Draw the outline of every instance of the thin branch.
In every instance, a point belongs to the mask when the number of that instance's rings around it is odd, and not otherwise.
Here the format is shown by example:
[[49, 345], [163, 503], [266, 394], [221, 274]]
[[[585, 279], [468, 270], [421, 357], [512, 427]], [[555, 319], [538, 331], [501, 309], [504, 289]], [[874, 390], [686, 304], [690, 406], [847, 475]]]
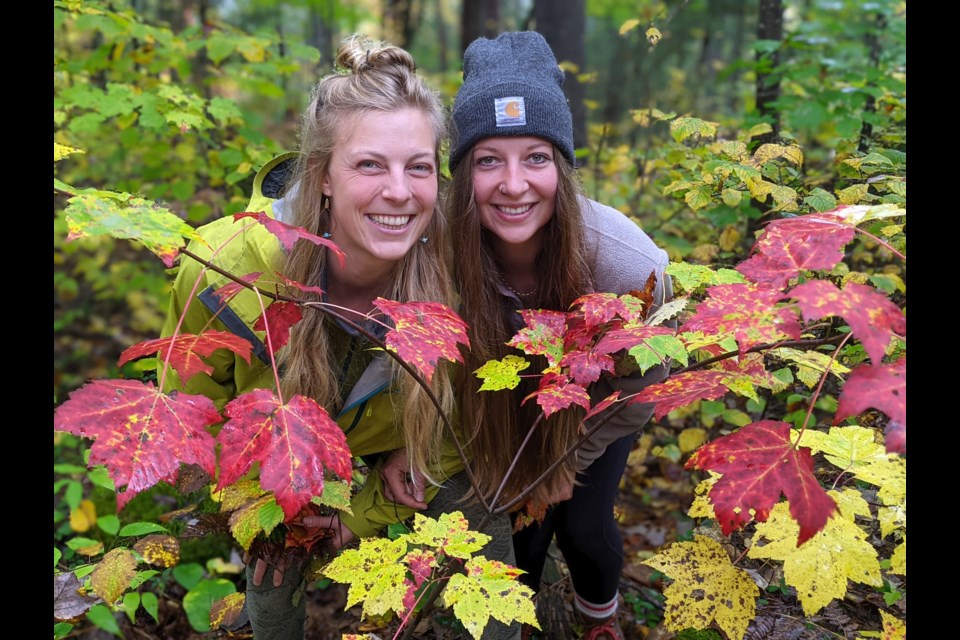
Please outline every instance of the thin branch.
[[799, 446], [799, 442], [807, 426], [815, 405], [817, 399], [827, 378], [830, 373], [830, 369], [835, 360], [837, 355], [845, 344], [853, 335], [852, 333], [847, 333], [832, 354], [829, 362], [826, 366], [823, 374], [815, 391], [811, 396], [807, 412], [796, 441], [793, 445], [794, 450]]

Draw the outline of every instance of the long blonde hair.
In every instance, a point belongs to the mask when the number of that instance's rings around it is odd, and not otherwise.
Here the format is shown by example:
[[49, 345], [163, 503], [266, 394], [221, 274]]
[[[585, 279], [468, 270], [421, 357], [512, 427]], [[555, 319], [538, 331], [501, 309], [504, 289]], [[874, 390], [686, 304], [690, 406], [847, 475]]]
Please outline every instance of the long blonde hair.
[[[292, 187], [287, 195], [292, 213], [291, 223], [320, 234], [329, 230], [330, 218], [321, 188], [339, 134], [359, 113], [414, 108], [428, 117], [436, 139], [436, 161], [439, 167], [439, 146], [445, 134], [445, 118], [440, 97], [417, 76], [415, 62], [407, 50], [354, 35], [340, 44], [336, 64], [342, 71], [320, 79], [302, 119], [299, 154], [292, 177], [286, 183]], [[308, 312], [292, 331], [284, 359], [283, 393], [310, 396], [334, 416], [341, 409], [342, 391], [329, 334], [333, 320], [325, 314]], [[449, 266], [448, 232], [438, 203], [426, 232], [428, 243], [417, 243], [398, 263], [385, 297], [398, 301], [434, 301], [454, 306]], [[400, 392], [402, 404], [397, 411], [411, 465], [434, 480], [444, 426], [425, 390], [391, 358], [392, 387]], [[287, 256], [284, 274], [299, 282], [319, 286], [328, 261], [328, 249], [306, 242], [298, 242]], [[452, 416], [455, 401], [450, 378], [450, 368], [440, 363], [430, 385], [446, 416]], [[320, 295], [308, 294], [317, 301]]]
[[[462, 386], [462, 422], [471, 434], [470, 451], [474, 460], [474, 471], [483, 494], [489, 497], [505, 476], [511, 460], [539, 413], [539, 408], [532, 399], [521, 407], [522, 399], [537, 388], [537, 379], [523, 379], [519, 387], [511, 391], [478, 391], [481, 383], [472, 372], [486, 361], [521, 352], [504, 344], [514, 335], [509, 319], [512, 312], [498, 288], [500, 268], [493, 250], [494, 235], [481, 224], [473, 190], [471, 149], [455, 169], [445, 199], [445, 210], [449, 215], [454, 253], [457, 257], [454, 273], [461, 299], [461, 315], [470, 327], [471, 350], [468, 356]], [[559, 171], [555, 213], [544, 227], [544, 238], [537, 260], [537, 288], [534, 298], [525, 301], [527, 307], [566, 311], [576, 298], [592, 290], [593, 275], [585, 255], [584, 226], [579, 200], [582, 189], [576, 171], [555, 147], [553, 155]], [[568, 409], [555, 414], [538, 426], [507, 486], [505, 497], [510, 498], [531, 483], [578, 438], [577, 427], [583, 416], [582, 410]], [[546, 503], [547, 496], [562, 484], [573, 480], [576, 471], [573, 459], [569, 458], [529, 496], [532, 501]], [[547, 365], [542, 357], [523, 356], [533, 361], [526, 373], [541, 371]]]

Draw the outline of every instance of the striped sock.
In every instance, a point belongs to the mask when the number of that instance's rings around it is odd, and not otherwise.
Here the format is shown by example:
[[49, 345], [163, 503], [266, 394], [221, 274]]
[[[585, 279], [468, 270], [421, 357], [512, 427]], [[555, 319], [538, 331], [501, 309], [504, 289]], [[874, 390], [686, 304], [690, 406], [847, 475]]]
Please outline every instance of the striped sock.
[[617, 594], [609, 602], [602, 604], [596, 604], [588, 602], [574, 592], [574, 607], [580, 614], [589, 618], [600, 620], [608, 618], [616, 614], [618, 607], [618, 600], [619, 594]]

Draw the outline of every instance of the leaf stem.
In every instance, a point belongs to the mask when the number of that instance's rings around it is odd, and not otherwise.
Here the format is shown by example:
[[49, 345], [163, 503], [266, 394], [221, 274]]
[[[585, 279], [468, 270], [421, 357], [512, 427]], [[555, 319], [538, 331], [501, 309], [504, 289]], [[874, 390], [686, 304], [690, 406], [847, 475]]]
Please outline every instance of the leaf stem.
[[810, 419], [817, 399], [827, 378], [831, 371], [831, 367], [840, 351], [849, 339], [854, 335], [851, 332], [844, 335], [840, 343], [831, 355], [831, 359], [826, 366], [816, 389], [811, 397], [806, 415], [796, 440], [792, 446], [793, 450], [797, 448]]

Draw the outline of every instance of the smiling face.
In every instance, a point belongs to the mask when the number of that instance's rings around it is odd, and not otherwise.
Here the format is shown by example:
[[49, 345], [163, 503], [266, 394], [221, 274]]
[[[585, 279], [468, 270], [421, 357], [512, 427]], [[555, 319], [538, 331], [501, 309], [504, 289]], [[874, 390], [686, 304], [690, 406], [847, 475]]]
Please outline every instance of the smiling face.
[[534, 252], [539, 250], [544, 227], [554, 214], [558, 182], [558, 173], [552, 143], [540, 138], [529, 137], [494, 137], [482, 139], [474, 146], [471, 159], [473, 187], [481, 224], [495, 235], [502, 249], [528, 249]]
[[331, 198], [331, 237], [345, 253], [347, 270], [365, 269], [382, 270], [402, 259], [429, 226], [439, 191], [434, 132], [427, 115], [417, 109], [405, 108], [386, 112], [378, 111], [363, 112], [346, 121], [332, 154], [327, 174], [322, 183], [323, 193]]

